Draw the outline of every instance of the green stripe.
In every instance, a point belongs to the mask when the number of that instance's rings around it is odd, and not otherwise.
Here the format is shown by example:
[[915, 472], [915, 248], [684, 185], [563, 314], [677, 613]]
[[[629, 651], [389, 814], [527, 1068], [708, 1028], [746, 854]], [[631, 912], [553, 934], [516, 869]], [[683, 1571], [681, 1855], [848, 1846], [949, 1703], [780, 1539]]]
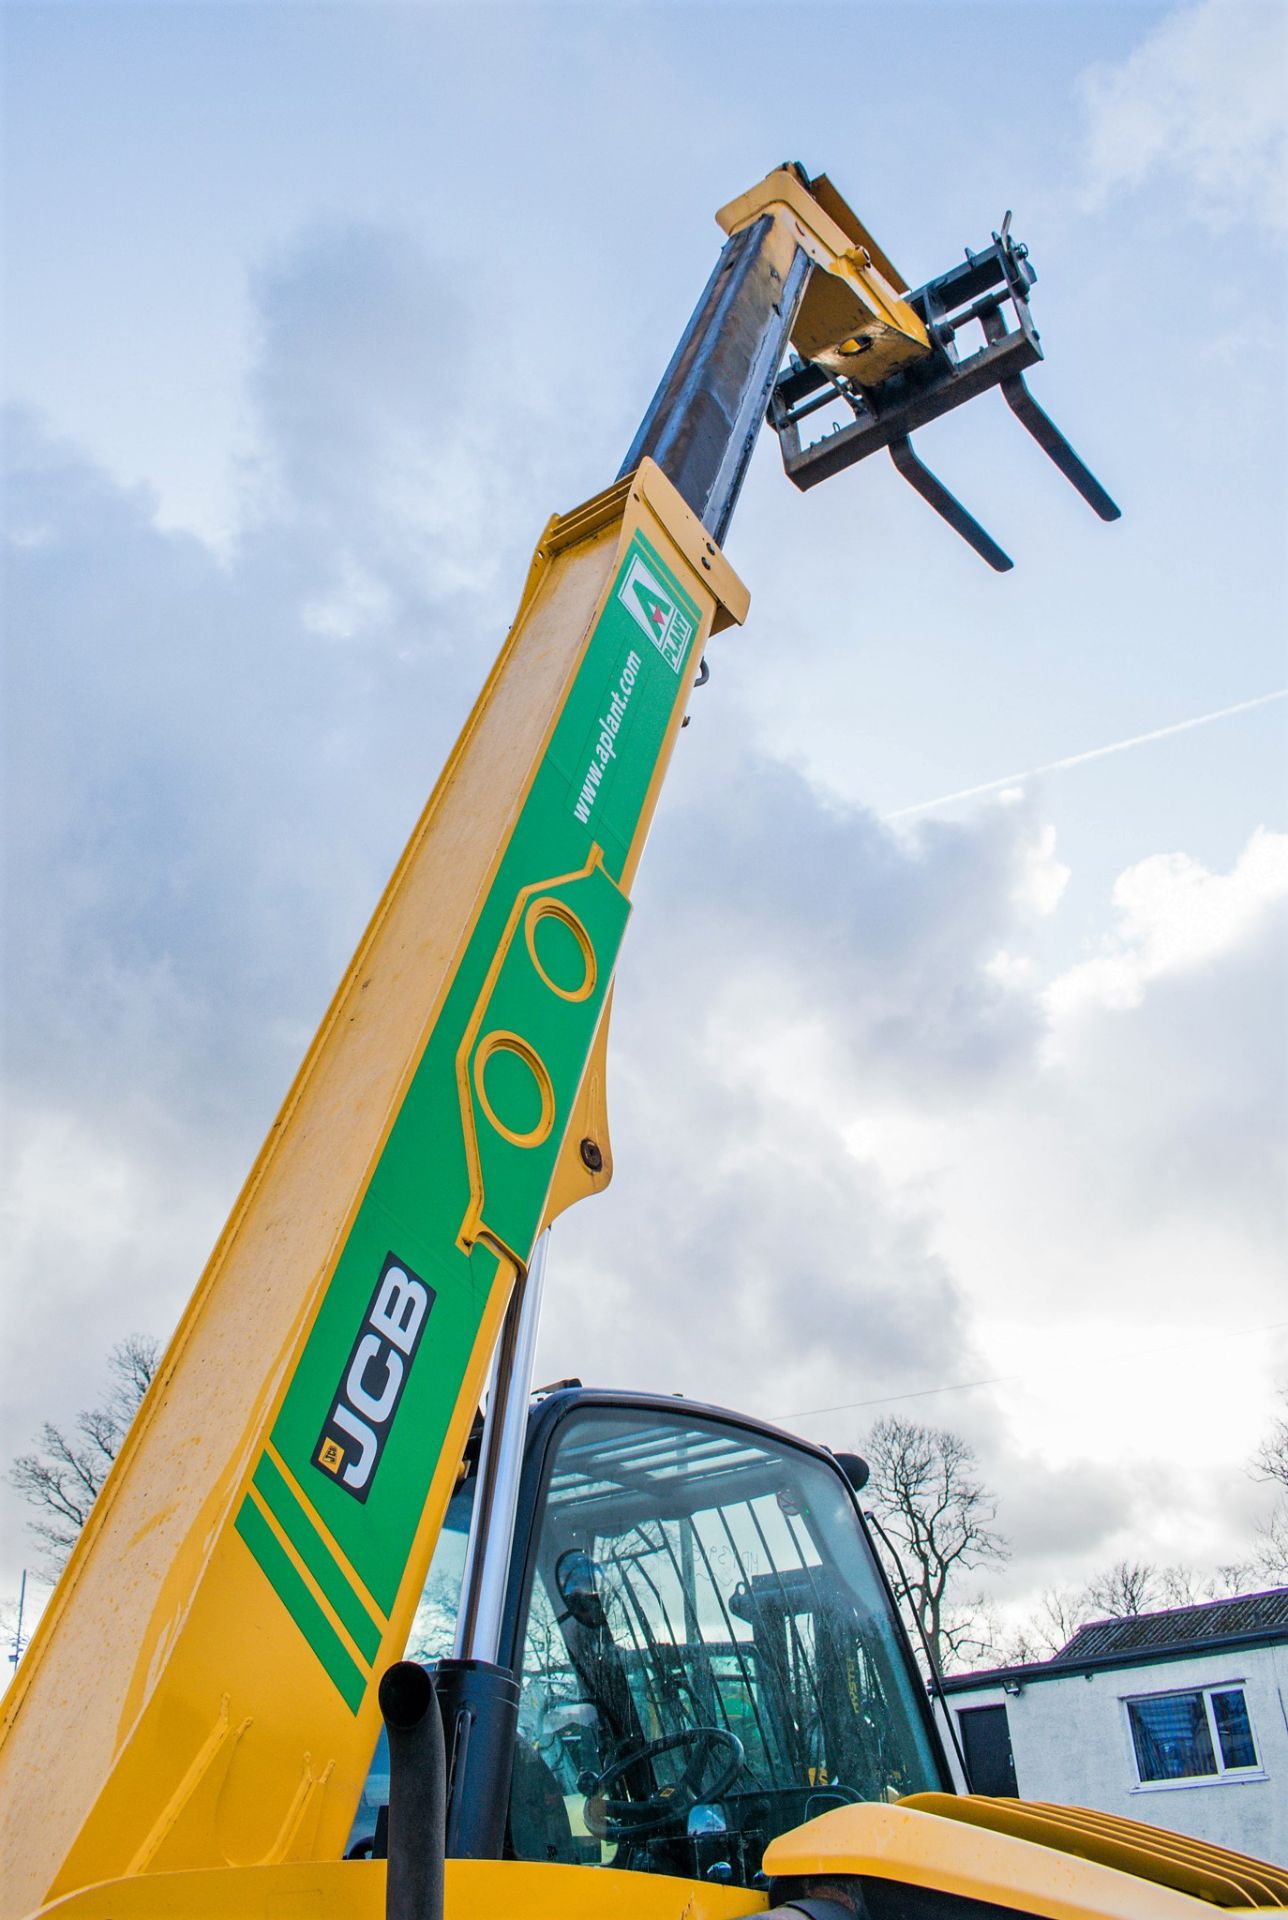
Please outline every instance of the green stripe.
[[[490, 883], [416, 1068], [388, 1132], [274, 1425], [273, 1448], [350, 1566], [384, 1613], [392, 1615], [498, 1271], [498, 1255], [481, 1235], [467, 1251], [457, 1238], [472, 1210], [472, 1172], [480, 1176], [482, 1223], [522, 1260], [533, 1244], [613, 971], [629, 905], [620, 884], [671, 720], [685, 700], [701, 622], [692, 598], [641, 535], [628, 544]], [[373, 1286], [391, 1252], [436, 1292], [431, 1320], [417, 1353], [364, 1502], [315, 1463], [316, 1442], [371, 1301]], [[481, 1112], [472, 1070], [483, 1040], [496, 1027], [519, 1035], [542, 1058], [554, 1097], [554, 1123], [543, 1142], [519, 1146]], [[530, 963], [523, 920], [514, 913], [532, 887], [552, 894], [582, 921], [595, 953], [597, 978], [589, 996], [573, 1003], [549, 992]], [[659, 651], [619, 594], [634, 561], [642, 560], [693, 626], [677, 662]], [[575, 806], [592, 764], [604, 771], [586, 821], [577, 820]], [[457, 1057], [469, 1033], [466, 1097], [471, 1125], [467, 1141]], [[628, 701], [619, 697], [633, 655]]]
[[248, 1494], [236, 1520], [236, 1529], [351, 1711], [357, 1713], [369, 1682], [354, 1661]]
[[283, 1475], [267, 1454], [262, 1455], [253, 1480], [267, 1506], [327, 1598], [365, 1658], [374, 1664], [380, 1650], [381, 1634]]

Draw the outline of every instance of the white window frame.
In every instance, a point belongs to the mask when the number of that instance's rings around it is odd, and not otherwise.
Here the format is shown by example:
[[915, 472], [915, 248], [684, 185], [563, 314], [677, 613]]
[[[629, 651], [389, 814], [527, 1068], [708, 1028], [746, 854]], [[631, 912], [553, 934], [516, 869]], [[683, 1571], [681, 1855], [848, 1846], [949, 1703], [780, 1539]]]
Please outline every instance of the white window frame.
[[[1119, 1696], [1127, 1748], [1135, 1778], [1134, 1793], [1181, 1790], [1267, 1779], [1261, 1757], [1262, 1748], [1253, 1720], [1246, 1679], [1241, 1676], [1227, 1679], [1154, 1689]], [[1163, 1780], [1142, 1779], [1129, 1707], [1143, 1702], [1172, 1697], [1197, 1695], [1202, 1698], [1216, 1771]], [[1232, 1767], [1225, 1763], [1211, 1695], [1238, 1690], [1242, 1693], [1251, 1736], [1258, 1758], [1252, 1766]]]

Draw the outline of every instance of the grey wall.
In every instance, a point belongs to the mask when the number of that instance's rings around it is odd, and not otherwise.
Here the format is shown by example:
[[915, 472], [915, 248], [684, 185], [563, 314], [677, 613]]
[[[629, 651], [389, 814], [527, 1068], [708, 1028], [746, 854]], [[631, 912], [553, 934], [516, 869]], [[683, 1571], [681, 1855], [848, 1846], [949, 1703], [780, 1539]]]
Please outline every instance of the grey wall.
[[[1085, 1806], [1193, 1836], [1279, 1864], [1288, 1864], [1288, 1645], [1095, 1672], [1026, 1684], [1018, 1694], [1007, 1695], [997, 1684], [950, 1694], [952, 1711], [1006, 1701], [1020, 1798]], [[1124, 1701], [1139, 1695], [1224, 1685], [1243, 1686], [1261, 1767], [1253, 1775], [1147, 1785], [1139, 1783]]]

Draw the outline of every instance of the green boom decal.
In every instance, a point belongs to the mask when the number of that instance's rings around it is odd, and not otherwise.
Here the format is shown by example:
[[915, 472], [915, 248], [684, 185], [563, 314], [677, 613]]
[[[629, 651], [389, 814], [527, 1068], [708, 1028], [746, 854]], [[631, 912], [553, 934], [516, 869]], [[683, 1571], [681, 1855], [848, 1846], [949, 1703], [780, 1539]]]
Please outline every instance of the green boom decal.
[[[274, 1426], [271, 1442], [381, 1611], [391, 1611], [503, 1251], [523, 1263], [530, 1255], [630, 911], [619, 882], [672, 714], [691, 667], [701, 611], [641, 534], [627, 549], [399, 1112], [372, 1175]], [[344, 1379], [359, 1416], [390, 1411], [364, 1498], [355, 1500], [319, 1453], [318, 1435]], [[269, 1580], [354, 1711], [362, 1697], [338, 1659], [330, 1628], [300, 1581], [286, 1581], [266, 1528], [250, 1523], [239, 1529]], [[395, 1306], [384, 1306], [364, 1335], [375, 1288], [392, 1261], [429, 1291], [433, 1303], [412, 1366], [399, 1352]], [[341, 1570], [320, 1584], [352, 1631], [361, 1617], [334, 1587]], [[320, 1536], [306, 1564], [329, 1552]]]
[[534, 884], [520, 892], [491, 978], [470, 1023], [459, 1053], [462, 1111], [472, 1184], [471, 1205], [459, 1231], [466, 1246], [483, 1233], [523, 1261], [527, 1258], [563, 1136], [557, 1118], [566, 1116], [578, 1089], [594, 1028], [586, 1026], [588, 1006], [598, 1012], [625, 927], [629, 903], [601, 866], [597, 854], [584, 872]]

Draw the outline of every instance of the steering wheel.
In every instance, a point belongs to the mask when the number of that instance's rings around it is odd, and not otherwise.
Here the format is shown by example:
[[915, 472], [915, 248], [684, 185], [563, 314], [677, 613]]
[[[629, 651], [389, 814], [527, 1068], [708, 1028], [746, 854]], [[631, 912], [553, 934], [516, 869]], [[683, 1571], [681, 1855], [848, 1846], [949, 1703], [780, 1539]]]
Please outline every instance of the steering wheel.
[[[584, 1816], [588, 1831], [598, 1839], [621, 1840], [652, 1834], [683, 1817], [702, 1800], [717, 1798], [730, 1787], [744, 1765], [745, 1750], [741, 1739], [722, 1727], [697, 1725], [622, 1750], [589, 1786], [585, 1793]], [[689, 1747], [696, 1749], [678, 1779], [643, 1800], [610, 1799], [608, 1790], [631, 1769], [675, 1750]], [[725, 1759], [716, 1779], [703, 1788], [703, 1775], [712, 1757], [723, 1750]]]

